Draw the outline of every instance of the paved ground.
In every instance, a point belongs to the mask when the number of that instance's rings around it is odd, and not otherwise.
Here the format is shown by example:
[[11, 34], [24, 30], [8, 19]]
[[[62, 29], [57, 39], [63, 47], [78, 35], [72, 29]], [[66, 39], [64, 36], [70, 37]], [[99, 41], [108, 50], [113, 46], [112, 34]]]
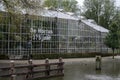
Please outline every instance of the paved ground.
[[[65, 62], [65, 67], [64, 65], [65, 71], [64, 69], [65, 75], [64, 77], [60, 77], [60, 79], [58, 78], [55, 79], [54, 77], [54, 79], [52, 78], [48, 80], [120, 80], [120, 74], [119, 76], [120, 70], [120, 62], [119, 64], [120, 60], [120, 56], [115, 56], [115, 58], [113, 61], [112, 57], [103, 57], [102, 60], [102, 71], [100, 73], [95, 71], [95, 58], [81, 58], [67, 59], [63, 59], [63, 62]], [[10, 63], [11, 60], [0, 60], [0, 67], [2, 67], [6, 65], [6, 62], [7, 63]], [[15, 60], [15, 63], [20, 64], [28, 64], [28, 61], [26, 60]], [[45, 63], [45, 60], [33, 60], [33, 63], [36, 64], [40, 64]], [[50, 63], [53, 62], [58, 62], [58, 59], [50, 59]], [[1, 79], [0, 77], [0, 80], [9, 80], [7, 79]], [[17, 80], [19, 80], [18, 78]], [[8, 64], [7, 65], [10, 65]], [[2, 75], [2, 72], [1, 73]]]
[[[63, 62], [67, 63], [80, 62], [86, 62], [84, 61], [89, 62], [94, 62], [95, 60], [95, 58], [73, 58], [71, 59], [63, 59]], [[28, 62], [28, 60], [15, 60], [14, 59], [15, 63], [22, 64], [20, 63], [24, 64], [27, 64]], [[45, 60], [33, 60], [33, 63], [36, 64], [40, 64], [45, 63]], [[105, 61], [112, 60], [112, 57], [102, 57], [102, 61]], [[0, 63], [10, 63], [11, 60], [0, 60]], [[50, 63], [54, 62], [58, 62], [58, 59], [49, 59]], [[115, 59], [120, 59], [120, 56], [115, 56]], [[1, 66], [1, 65], [0, 64], [0, 66]]]

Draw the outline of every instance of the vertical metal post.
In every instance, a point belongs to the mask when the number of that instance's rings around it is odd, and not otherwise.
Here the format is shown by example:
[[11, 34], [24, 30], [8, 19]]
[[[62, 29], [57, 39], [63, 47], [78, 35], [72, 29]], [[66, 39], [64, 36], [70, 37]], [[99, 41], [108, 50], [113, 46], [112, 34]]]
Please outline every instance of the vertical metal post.
[[100, 51], [102, 55], [102, 47], [103, 43], [102, 40], [102, 33], [100, 31]]
[[69, 23], [67, 19], [67, 53], [69, 53], [69, 28], [68, 23]]
[[[8, 50], [7, 48], [8, 52], [9, 57], [10, 55], [10, 51], [9, 53], [10, 49], [10, 24], [9, 22], [8, 29]], [[8, 16], [6, 12], [6, 14], [6, 18], [10, 16], [8, 13]]]
[[20, 23], [20, 38], [21, 36], [20, 41], [20, 45], [19, 45], [20, 47], [20, 54], [17, 55], [24, 55], [22, 54], [21, 54], [22, 50], [21, 52], [22, 48], [21, 50], [22, 46], [21, 46], [22, 34], [22, 25]]
[[32, 59], [31, 49], [32, 45], [32, 41], [28, 38], [27, 45], [27, 50], [28, 60]]
[[[31, 40], [31, 50], [30, 52], [31, 56], [31, 60], [32, 58], [32, 49], [33, 51], [32, 46], [32, 38], [33, 34], [31, 30], [30, 32]], [[33, 25], [33, 20], [31, 20], [31, 26], [30, 26], [32, 29]]]

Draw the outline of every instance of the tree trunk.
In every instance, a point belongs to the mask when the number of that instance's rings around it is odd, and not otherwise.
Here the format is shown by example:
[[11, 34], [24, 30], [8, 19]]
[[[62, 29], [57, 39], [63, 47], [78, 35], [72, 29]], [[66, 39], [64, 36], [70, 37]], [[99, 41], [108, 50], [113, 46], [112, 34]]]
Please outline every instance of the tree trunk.
[[114, 58], [114, 48], [113, 50], [113, 60]]

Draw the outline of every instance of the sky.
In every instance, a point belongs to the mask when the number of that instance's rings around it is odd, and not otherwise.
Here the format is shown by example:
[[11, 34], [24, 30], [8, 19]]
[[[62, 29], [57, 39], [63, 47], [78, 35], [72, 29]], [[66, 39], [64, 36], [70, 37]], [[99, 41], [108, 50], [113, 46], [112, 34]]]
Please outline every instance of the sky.
[[[82, 6], [83, 5], [83, 1], [85, 0], [77, 0], [80, 5]], [[119, 6], [120, 6], [120, 0], [116, 0], [116, 5]]]

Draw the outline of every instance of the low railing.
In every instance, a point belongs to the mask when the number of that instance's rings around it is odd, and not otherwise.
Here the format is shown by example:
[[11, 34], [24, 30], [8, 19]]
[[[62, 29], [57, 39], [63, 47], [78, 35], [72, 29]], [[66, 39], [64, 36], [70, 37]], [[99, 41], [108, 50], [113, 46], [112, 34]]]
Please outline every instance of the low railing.
[[38, 78], [46, 78], [60, 76], [64, 76], [63, 70], [65, 69], [63, 68], [64, 62], [62, 60], [62, 58], [59, 58], [59, 62], [55, 63], [49, 63], [49, 61], [50, 60], [46, 59], [44, 64], [33, 64], [33, 61], [31, 60], [28, 61], [29, 64], [23, 65], [15, 65], [14, 61], [11, 61], [10, 66], [8, 67], [2, 67], [0, 68], [0, 72], [8, 71], [9, 72], [5, 74], [1, 74], [0, 77], [9, 77], [10, 79], [11, 80], [18, 80], [17, 76], [18, 77], [21, 76], [23, 77], [19, 80], [32, 80]]

